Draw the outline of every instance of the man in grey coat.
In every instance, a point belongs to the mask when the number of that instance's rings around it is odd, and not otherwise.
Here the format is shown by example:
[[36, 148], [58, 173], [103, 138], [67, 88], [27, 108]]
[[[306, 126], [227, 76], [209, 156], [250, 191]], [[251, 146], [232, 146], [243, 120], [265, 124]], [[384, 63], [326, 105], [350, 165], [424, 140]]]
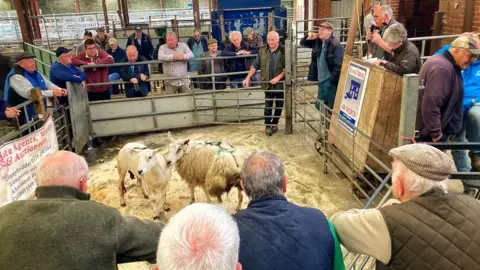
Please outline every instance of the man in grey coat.
[[122, 216], [118, 210], [90, 200], [90, 194], [86, 193], [88, 182], [88, 167], [86, 161], [81, 157], [71, 152], [61, 151], [44, 158], [38, 165], [36, 175], [37, 187], [35, 191], [36, 200], [24, 200], [12, 202], [0, 208], [0, 227], [2, 247], [0, 253], [0, 264], [2, 269], [117, 269], [117, 264], [138, 261], [147, 261], [155, 264], [159, 236], [164, 225], [148, 220], [143, 220], [130, 216]]
[[[216, 74], [225, 73], [224, 62], [223, 64], [222, 58], [218, 60], [208, 60], [200, 61], [198, 72], [199, 75]], [[226, 89], [226, 76], [220, 76], [200, 78], [199, 83], [200, 89], [212, 90], [211, 89], [217, 90], [222, 89]], [[217, 57], [221, 56], [222, 52], [221, 50], [218, 50], [218, 41], [212, 38], [208, 40], [208, 51], [200, 54], [200, 58], [210, 58]], [[215, 89], [213, 87], [213, 78], [215, 78]], [[213, 61], [213, 67], [211, 66]]]

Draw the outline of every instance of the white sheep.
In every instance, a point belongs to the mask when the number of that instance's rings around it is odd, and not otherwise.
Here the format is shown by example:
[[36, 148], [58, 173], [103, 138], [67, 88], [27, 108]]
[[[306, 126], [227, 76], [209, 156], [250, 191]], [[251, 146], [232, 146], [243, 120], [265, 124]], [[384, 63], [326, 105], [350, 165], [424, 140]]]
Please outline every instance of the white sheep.
[[164, 157], [160, 154], [160, 150], [153, 150], [140, 143], [135, 142], [126, 144], [120, 151], [117, 158], [119, 179], [119, 184], [118, 188], [120, 196], [120, 200], [121, 206], [126, 206], [124, 195], [126, 193], [126, 189], [124, 183], [125, 176], [128, 171], [131, 179], [136, 178], [144, 196], [147, 200], [149, 198], [155, 213], [154, 219], [158, 219], [164, 213], [159, 210], [156, 198], [159, 190], [162, 198], [162, 206], [164, 211], [169, 211], [170, 209], [166, 201], [167, 184], [171, 177], [172, 173], [172, 167], [166, 162]]
[[207, 201], [211, 202], [209, 195], [216, 196], [219, 203], [222, 203], [221, 195], [225, 192], [228, 194], [232, 187], [237, 187], [238, 191], [238, 203], [236, 210], [240, 210], [243, 199], [240, 183], [240, 172], [242, 164], [245, 159], [245, 155], [228, 144], [220, 142], [196, 141], [178, 139], [176, 141], [168, 131], [168, 137], [171, 142], [169, 146], [169, 150], [167, 162], [171, 164], [175, 164], [176, 169], [179, 174], [189, 185], [191, 193], [191, 198], [190, 203], [195, 202], [194, 188], [199, 185], [204, 191]]

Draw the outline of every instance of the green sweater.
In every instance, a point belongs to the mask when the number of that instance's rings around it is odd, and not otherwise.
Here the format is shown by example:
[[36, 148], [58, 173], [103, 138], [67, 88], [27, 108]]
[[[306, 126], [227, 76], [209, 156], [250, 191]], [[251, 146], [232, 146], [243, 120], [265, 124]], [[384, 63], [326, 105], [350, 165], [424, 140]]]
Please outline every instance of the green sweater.
[[72, 187], [62, 186], [50, 187], [40, 187], [36, 189], [36, 200], [25, 200], [13, 202], [0, 208], [0, 268], [12, 270], [19, 269], [39, 269], [43, 270], [56, 269], [117, 269], [117, 263], [144, 261], [155, 262], [159, 238], [163, 225], [150, 221], [143, 221], [135, 217], [122, 216], [118, 210], [89, 200], [90, 195]]

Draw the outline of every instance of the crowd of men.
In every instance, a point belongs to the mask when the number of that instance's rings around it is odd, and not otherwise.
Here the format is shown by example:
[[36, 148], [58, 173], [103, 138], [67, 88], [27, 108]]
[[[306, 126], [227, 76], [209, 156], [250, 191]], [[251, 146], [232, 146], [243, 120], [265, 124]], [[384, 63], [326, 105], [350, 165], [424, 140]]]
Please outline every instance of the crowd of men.
[[241, 168], [241, 187], [250, 200], [247, 208], [230, 216], [221, 206], [197, 202], [179, 210], [166, 224], [123, 215], [116, 209], [90, 200], [88, 189], [88, 165], [82, 157], [67, 151], [56, 152], [42, 159], [37, 168], [35, 199], [12, 202], [0, 207], [0, 230], [2, 234], [2, 248], [0, 252], [0, 264], [7, 269], [117, 269], [117, 264], [140, 261], [145, 261], [155, 264], [155, 269], [171, 270], [212, 269], [218, 270], [249, 269], [345, 269], [341, 244], [350, 251], [373, 256], [376, 260], [376, 269], [480, 269], [480, 202], [466, 194], [446, 193], [446, 182], [456, 166], [447, 154], [427, 144], [415, 144], [394, 148], [389, 153], [393, 159], [392, 187], [394, 197], [379, 209], [355, 209], [337, 212], [329, 219], [318, 209], [300, 206], [286, 200], [287, 180], [283, 162], [271, 152], [255, 152], [246, 159]]

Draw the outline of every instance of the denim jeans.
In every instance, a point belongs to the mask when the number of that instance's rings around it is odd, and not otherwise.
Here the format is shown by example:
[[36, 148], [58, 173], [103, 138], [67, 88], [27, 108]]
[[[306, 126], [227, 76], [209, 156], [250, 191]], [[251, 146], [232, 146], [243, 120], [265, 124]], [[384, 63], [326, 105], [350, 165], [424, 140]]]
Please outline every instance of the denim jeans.
[[319, 82], [318, 87], [317, 101], [315, 105], [315, 106], [319, 111], [320, 107], [320, 101], [324, 103], [331, 109], [333, 109], [336, 93], [337, 87], [332, 83], [330, 79], [328, 79], [322, 82]]
[[[284, 103], [284, 93], [282, 92], [268, 92], [268, 89], [266, 93], [265, 91], [265, 103], [264, 116], [265, 124], [268, 128], [271, 125], [278, 125], [282, 111]], [[273, 118], [272, 115], [272, 110], [273, 112]], [[270, 99], [272, 100], [267, 100]]]
[[[111, 82], [120, 79], [120, 74], [118, 73], [112, 73], [110, 74], [109, 75], [109, 82]], [[113, 94], [119, 94], [119, 85], [117, 84], [112, 85], [110, 88], [110, 93]]]
[[[480, 103], [474, 105], [466, 114], [464, 120], [464, 127], [460, 133], [452, 139], [456, 142], [480, 142]], [[452, 150], [452, 154], [456, 166], [458, 171], [463, 172], [467, 172], [471, 171], [471, 165], [468, 159], [467, 152], [466, 150]], [[470, 157], [476, 156], [476, 157], [480, 156], [480, 151], [470, 150]]]

